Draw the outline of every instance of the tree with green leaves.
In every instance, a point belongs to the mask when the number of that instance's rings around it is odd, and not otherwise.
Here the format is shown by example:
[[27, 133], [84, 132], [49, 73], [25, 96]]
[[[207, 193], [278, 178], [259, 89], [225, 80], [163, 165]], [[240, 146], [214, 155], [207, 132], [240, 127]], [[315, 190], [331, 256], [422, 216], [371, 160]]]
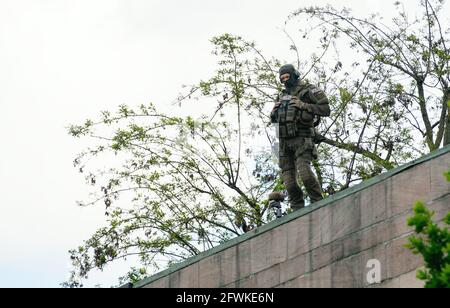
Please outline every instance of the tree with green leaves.
[[[108, 223], [99, 229], [79, 247], [69, 252], [74, 266], [71, 277], [65, 286], [80, 286], [91, 270], [100, 269], [119, 259], [129, 258], [135, 266], [124, 279], [134, 280], [204, 251], [274, 219], [269, 209], [267, 195], [274, 190], [283, 190], [274, 153], [276, 138], [270, 126], [269, 113], [281, 88], [277, 73], [279, 67], [288, 61], [266, 56], [254, 43], [235, 35], [225, 34], [212, 38], [213, 53], [217, 58], [217, 69], [211, 77], [187, 88], [176, 100], [180, 110], [187, 110], [192, 106], [204, 110], [202, 116], [162, 114], [153, 103], [134, 108], [123, 105], [115, 112], [103, 111], [97, 120], [70, 126], [69, 132], [73, 137], [89, 139], [93, 144], [75, 159], [74, 163], [94, 191], [90, 200], [78, 203], [82, 206], [104, 205]], [[416, 49], [424, 48], [421, 32], [398, 22], [398, 35], [386, 35], [367, 19], [354, 19], [348, 11], [338, 12], [329, 7], [302, 9], [292, 14], [288, 22], [299, 21], [304, 35], [292, 37], [286, 32], [294, 58], [303, 79], [324, 89], [330, 99], [333, 118], [322, 121], [318, 128], [323, 141], [319, 148], [319, 160], [313, 163], [324, 192], [329, 195], [405, 162], [439, 146], [444, 138], [448, 124], [431, 123], [431, 131], [426, 130], [436, 110], [447, 115], [448, 111], [442, 111], [436, 97], [448, 80], [448, 65], [444, 64], [447, 44], [438, 19], [439, 7], [423, 2], [424, 14], [422, 22], [435, 34], [428, 37], [431, 45], [426, 69], [415, 62], [413, 77], [391, 64], [415, 60], [418, 52], [406, 51], [404, 44], [417, 44], [406, 39], [413, 33], [419, 38]], [[346, 44], [363, 55], [360, 62], [346, 63], [338, 50]], [[427, 77], [423, 84], [424, 96], [417, 92], [416, 73]], [[426, 110], [422, 125], [414, 118], [425, 100]], [[309, 57], [296, 46], [304, 46], [305, 41], [316, 49]], [[321, 33], [317, 42], [311, 38], [315, 30]], [[425, 139], [417, 140], [417, 132], [424, 133]], [[366, 29], [369, 33], [363, 36], [357, 29]], [[105, 168], [94, 169], [99, 161]], [[411, 83], [405, 82], [404, 77], [411, 78]], [[316, 26], [310, 20], [319, 20]]]
[[[93, 199], [79, 205], [90, 206], [103, 201], [108, 218], [108, 225], [100, 229], [80, 247], [69, 252], [75, 269], [67, 286], [80, 286], [80, 278], [86, 278], [89, 271], [95, 268], [100, 269], [114, 260], [136, 256], [144, 268], [156, 269], [198, 254], [265, 223], [270, 217], [266, 195], [280, 183], [276, 179], [277, 172], [267, 153], [254, 153], [252, 142], [267, 129], [265, 122], [261, 122], [263, 112], [255, 116], [249, 105], [255, 104], [249, 91], [245, 94], [242, 70], [245, 64], [237, 57], [254, 47], [249, 43], [235, 44], [240, 39], [227, 35], [213, 39], [218, 51], [224, 59], [220, 62], [225, 66], [232, 63], [236, 68], [219, 70], [214, 85], [202, 81], [188, 96], [193, 97], [198, 91], [200, 98], [220, 97], [223, 105], [208, 116], [204, 115], [194, 120], [191, 116], [179, 117], [161, 114], [152, 104], [140, 106], [137, 110], [123, 105], [115, 114], [105, 111], [97, 122], [89, 120], [82, 125], [74, 125], [69, 128], [70, 134], [76, 137], [87, 137], [94, 141], [95, 146], [80, 154], [74, 162], [79, 171], [86, 174], [86, 182], [96, 188]], [[106, 170], [86, 171], [93, 159], [102, 157], [118, 163]], [[256, 91], [263, 92], [263, 85], [252, 85]], [[225, 114], [235, 114], [234, 119], [225, 119]], [[120, 198], [127, 200], [130, 204], [120, 205]], [[141, 269], [135, 269], [132, 273], [141, 273]], [[255, 166], [249, 166], [249, 157]]]
[[427, 208], [423, 202], [417, 202], [414, 207], [414, 215], [407, 220], [408, 225], [415, 228], [416, 235], [409, 238], [409, 243], [405, 246], [413, 251], [413, 253], [422, 255], [425, 264], [424, 268], [418, 270], [417, 275], [418, 279], [425, 281], [425, 288], [450, 288], [450, 233], [449, 229], [450, 223], [450, 211], [446, 216], [443, 221], [445, 225], [441, 227], [432, 220], [434, 213]]
[[[425, 0], [420, 2], [421, 15], [412, 18], [406, 13], [405, 6], [411, 4], [394, 3], [399, 15], [391, 21], [386, 21], [378, 14], [355, 18], [348, 9], [339, 11], [330, 6], [303, 8], [292, 13], [289, 18], [289, 22], [300, 22], [309, 26], [301, 28], [304, 41], [298, 45], [304, 45], [312, 35], [321, 34], [323, 46], [333, 45], [338, 50], [343, 50], [357, 60], [348, 65], [337, 59], [335, 65], [322, 66], [321, 70], [322, 82], [329, 85], [327, 89], [335, 94], [335, 100], [341, 101], [334, 113], [334, 119], [325, 130], [329, 135], [327, 140], [329, 145], [350, 149], [356, 154], [370, 158], [375, 164], [360, 171], [356, 157], [352, 156], [345, 162], [347, 166], [347, 187], [352, 177], [360, 174], [362, 179], [380, 172], [379, 167], [389, 168], [450, 143], [450, 115], [448, 111], [450, 72], [449, 34], [450, 30], [442, 24], [444, 14], [442, 10], [443, 0], [434, 1]], [[342, 71], [336, 80], [332, 76], [334, 71]], [[345, 70], [345, 66], [354, 68]]]
[[[443, 0], [433, 1], [426, 0], [421, 2], [422, 16], [411, 19], [404, 10], [404, 6], [399, 1], [395, 4], [399, 12], [399, 16], [393, 20], [391, 26], [374, 22], [383, 18], [376, 14], [363, 19], [351, 16], [348, 10], [336, 11], [331, 7], [302, 9], [292, 14], [291, 19], [303, 15], [322, 21], [322, 29], [325, 34], [335, 38], [344, 36], [348, 39], [349, 47], [360, 53], [364, 60], [372, 65], [371, 70], [383, 69], [377, 77], [384, 79], [383, 90], [384, 98], [400, 102], [403, 110], [401, 116], [415, 116], [414, 111], [418, 110], [422, 123], [417, 123], [411, 119], [411, 126], [419, 131], [425, 138], [429, 151], [439, 148], [442, 143], [449, 144], [448, 135], [450, 131], [447, 103], [450, 99], [449, 86], [450, 78], [448, 29], [442, 28], [440, 18]], [[438, 115], [436, 121], [431, 120]], [[368, 76], [369, 80], [375, 78]]]

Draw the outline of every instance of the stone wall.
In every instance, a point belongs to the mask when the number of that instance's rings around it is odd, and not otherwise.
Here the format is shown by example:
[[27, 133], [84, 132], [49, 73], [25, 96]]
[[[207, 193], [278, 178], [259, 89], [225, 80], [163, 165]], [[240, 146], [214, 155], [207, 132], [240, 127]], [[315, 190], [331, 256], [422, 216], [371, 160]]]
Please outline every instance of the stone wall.
[[[406, 224], [407, 217], [411, 215], [413, 203], [418, 200], [426, 202], [436, 213], [435, 219], [441, 220], [450, 209], [450, 186], [445, 180], [443, 173], [450, 168], [450, 148], [447, 147], [406, 165], [358, 185], [309, 207], [266, 225], [151, 277], [143, 280], [134, 286], [150, 288], [159, 287], [244, 287], [248, 288], [279, 287], [417, 287], [424, 286], [415, 276], [416, 269], [423, 265], [420, 257], [414, 255], [407, 249], [403, 247], [412, 231]], [[369, 284], [366, 277], [370, 269], [366, 264], [374, 258], [380, 262], [381, 284]]]

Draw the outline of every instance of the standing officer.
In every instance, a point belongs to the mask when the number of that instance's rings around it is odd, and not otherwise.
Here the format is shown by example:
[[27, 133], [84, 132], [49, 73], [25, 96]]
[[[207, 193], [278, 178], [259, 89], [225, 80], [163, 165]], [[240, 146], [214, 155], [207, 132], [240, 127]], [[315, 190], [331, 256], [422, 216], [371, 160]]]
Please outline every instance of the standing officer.
[[312, 202], [313, 203], [323, 199], [321, 187], [317, 178], [313, 172], [311, 166], [312, 160], [317, 159], [317, 151], [314, 141], [314, 131], [315, 122], [319, 117], [330, 116], [330, 111], [329, 102], [324, 92], [315, 86], [299, 81], [300, 74], [293, 65], [288, 64], [281, 67], [279, 71], [280, 82], [284, 84], [285, 88], [279, 95], [277, 102], [271, 113], [271, 122], [278, 124], [278, 135], [280, 142], [279, 165], [282, 170], [282, 175], [283, 181], [287, 189], [292, 209], [295, 211], [305, 207], [304, 197], [301, 189], [298, 183], [298, 177], [300, 177]]

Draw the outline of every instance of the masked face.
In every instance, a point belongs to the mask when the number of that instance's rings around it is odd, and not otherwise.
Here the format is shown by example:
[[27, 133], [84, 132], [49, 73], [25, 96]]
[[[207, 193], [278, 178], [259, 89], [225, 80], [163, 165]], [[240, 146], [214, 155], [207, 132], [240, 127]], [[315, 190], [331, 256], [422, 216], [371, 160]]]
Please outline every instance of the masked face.
[[280, 82], [287, 88], [291, 88], [295, 86], [296, 84], [297, 79], [293, 78], [293, 76], [291, 74], [287, 73], [280, 76]]
[[280, 76], [280, 81], [283, 85], [284, 84], [290, 79], [290, 75], [291, 74], [287, 73]]
[[290, 64], [281, 67], [279, 71], [280, 77], [280, 82], [285, 85], [286, 88], [291, 88], [295, 86], [297, 81], [296, 70], [294, 66]]

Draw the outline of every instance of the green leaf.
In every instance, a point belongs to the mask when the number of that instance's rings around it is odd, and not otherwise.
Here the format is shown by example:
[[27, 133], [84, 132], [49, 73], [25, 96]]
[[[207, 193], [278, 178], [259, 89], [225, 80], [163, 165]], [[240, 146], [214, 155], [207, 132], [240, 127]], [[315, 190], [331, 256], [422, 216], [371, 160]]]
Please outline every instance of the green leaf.
[[444, 173], [444, 175], [447, 181], [450, 182], [450, 171], [448, 171]]
[[417, 271], [417, 275], [416, 277], [421, 280], [426, 280], [428, 275], [427, 274], [424, 270], [419, 270]]
[[342, 102], [345, 103], [349, 102], [351, 100], [352, 96], [346, 88], [339, 88], [340, 97]]
[[[418, 236], [410, 236], [405, 247], [409, 249], [415, 254], [419, 254], [423, 257], [425, 265], [425, 269], [420, 269], [417, 273], [417, 278], [425, 281], [425, 288], [435, 288], [450, 287], [450, 260], [448, 253], [450, 246], [450, 233], [447, 227], [441, 228], [435, 223], [431, 219], [435, 212], [429, 210], [423, 202], [416, 202], [413, 208], [414, 215], [408, 218], [407, 222], [409, 226], [414, 226]], [[443, 221], [450, 222], [450, 213], [448, 213]]]

